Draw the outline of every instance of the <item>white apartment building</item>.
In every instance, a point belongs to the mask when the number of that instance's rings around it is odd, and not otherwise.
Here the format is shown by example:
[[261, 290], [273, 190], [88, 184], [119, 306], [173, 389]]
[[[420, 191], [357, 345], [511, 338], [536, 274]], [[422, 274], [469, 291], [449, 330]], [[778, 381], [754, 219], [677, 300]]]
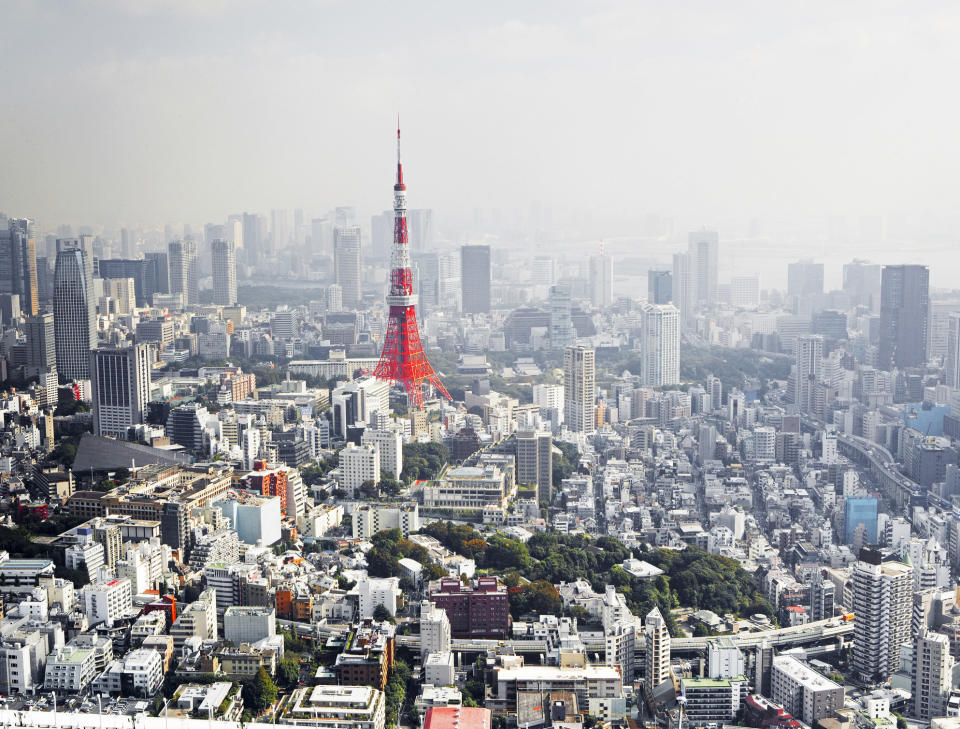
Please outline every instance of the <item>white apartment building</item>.
[[371, 618], [378, 605], [383, 605], [392, 616], [396, 614], [398, 599], [401, 593], [399, 586], [399, 578], [395, 577], [387, 578], [368, 578], [359, 580], [351, 592], [359, 595], [359, 619]]
[[83, 597], [84, 611], [91, 627], [106, 621], [118, 619], [132, 608], [132, 592], [130, 579], [122, 578], [85, 586], [83, 590]]
[[671, 641], [666, 622], [658, 609], [654, 608], [646, 617], [644, 626], [646, 650], [645, 655], [645, 670], [647, 692], [652, 694], [653, 690], [671, 677], [670, 661]]
[[679, 362], [680, 340], [680, 312], [671, 304], [658, 305], [646, 304], [642, 307], [641, 320], [641, 385], [653, 387], [680, 383], [680, 366]]
[[126, 697], [149, 698], [153, 697], [161, 687], [163, 680], [163, 659], [160, 652], [149, 648], [142, 648], [128, 652], [123, 658], [112, 661], [106, 669], [94, 682], [94, 692], [116, 695], [121, 694]]
[[284, 724], [302, 725], [317, 729], [385, 729], [385, 700], [383, 692], [368, 686], [343, 686], [319, 685], [295, 689], [287, 704], [287, 711], [284, 718]]
[[832, 715], [834, 710], [842, 707], [844, 702], [844, 692], [843, 687], [808, 667], [792, 656], [774, 656], [771, 672], [771, 691], [773, 700], [781, 705], [791, 714], [807, 724], [812, 726], [816, 720]]
[[381, 466], [379, 449], [372, 445], [365, 445], [357, 446], [349, 443], [340, 453], [339, 467], [341, 488], [351, 496], [357, 493], [363, 484], [368, 481], [379, 483]]
[[463, 510], [481, 510], [488, 505], [501, 505], [505, 494], [505, 475], [497, 466], [489, 465], [482, 467], [462, 467], [449, 469], [439, 481], [430, 482], [423, 487], [424, 508]]
[[381, 469], [389, 473], [392, 478], [399, 479], [402, 470], [403, 448], [403, 440], [400, 432], [393, 430], [368, 429], [364, 430], [361, 440], [361, 445], [373, 445], [379, 452]]
[[44, 689], [65, 692], [77, 693], [86, 689], [96, 677], [96, 666], [94, 653], [93, 649], [79, 648], [72, 646], [65, 646], [47, 656], [45, 670]]
[[445, 610], [439, 608], [431, 601], [425, 600], [420, 602], [420, 633], [421, 637], [420, 644], [422, 657], [432, 653], [440, 653], [449, 652], [451, 647], [451, 634], [450, 623]]
[[352, 533], [354, 538], [363, 539], [369, 539], [379, 531], [398, 528], [404, 537], [420, 530], [419, 505], [415, 502], [405, 502], [392, 504], [382, 504], [366, 503], [357, 505], [352, 515]]
[[217, 595], [215, 590], [207, 589], [202, 593], [197, 601], [188, 605], [178, 616], [170, 631], [171, 636], [173, 636], [175, 650], [179, 651], [188, 638], [197, 637], [204, 641], [217, 639]]

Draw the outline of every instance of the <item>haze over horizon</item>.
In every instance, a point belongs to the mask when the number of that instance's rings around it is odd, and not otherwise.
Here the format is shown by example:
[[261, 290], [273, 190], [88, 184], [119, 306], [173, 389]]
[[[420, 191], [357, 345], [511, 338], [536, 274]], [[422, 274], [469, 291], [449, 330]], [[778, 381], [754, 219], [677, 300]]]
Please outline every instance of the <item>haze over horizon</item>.
[[243, 210], [303, 207], [311, 212], [354, 203], [366, 214], [388, 208], [396, 113], [401, 115], [412, 204], [435, 209], [444, 220], [469, 220], [474, 208], [527, 209], [547, 205], [559, 221], [574, 210], [594, 226], [627, 235], [644, 214], [655, 213], [720, 227], [730, 219], [900, 215], [931, 220], [936, 231], [953, 230], [960, 150], [952, 143], [960, 118], [960, 101], [946, 91], [949, 69], [960, 67], [960, 7], [944, 2], [813, 3], [794, 8], [755, 2], [671, 4], [622, 2], [459, 5], [322, 2], [298, 3], [91, 0], [81, 3], [8, 2], [0, 38], [9, 61], [0, 70], [7, 101], [0, 112], [0, 148], [6, 172], [0, 183], [0, 210], [49, 222], [120, 224], [215, 220]]

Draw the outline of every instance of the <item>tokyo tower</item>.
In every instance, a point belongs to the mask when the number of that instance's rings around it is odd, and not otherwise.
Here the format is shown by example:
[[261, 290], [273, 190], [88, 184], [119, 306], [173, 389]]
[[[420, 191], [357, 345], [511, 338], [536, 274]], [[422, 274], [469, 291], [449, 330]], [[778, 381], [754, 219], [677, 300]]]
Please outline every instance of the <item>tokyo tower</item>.
[[398, 126], [397, 135], [397, 179], [394, 188], [394, 204], [395, 220], [391, 262], [391, 284], [387, 302], [389, 306], [389, 315], [383, 349], [373, 375], [379, 379], [401, 384], [406, 389], [410, 409], [423, 410], [423, 384], [428, 383], [448, 399], [452, 399], [427, 359], [422, 347], [415, 312], [417, 297], [413, 292], [413, 286], [406, 215], [406, 188], [404, 184], [400, 156], [400, 130]]

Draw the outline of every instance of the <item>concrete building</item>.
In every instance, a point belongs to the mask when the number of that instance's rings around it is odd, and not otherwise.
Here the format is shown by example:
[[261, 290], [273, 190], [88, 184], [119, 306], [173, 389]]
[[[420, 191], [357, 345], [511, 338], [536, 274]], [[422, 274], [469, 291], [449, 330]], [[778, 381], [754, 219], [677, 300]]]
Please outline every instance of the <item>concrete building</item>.
[[853, 569], [853, 610], [855, 614], [852, 665], [858, 676], [865, 682], [883, 682], [899, 667], [900, 647], [909, 643], [912, 607], [913, 567], [900, 562], [883, 562], [879, 553], [869, 549], [863, 549]]
[[378, 605], [383, 605], [392, 616], [396, 614], [399, 599], [402, 593], [399, 587], [399, 578], [395, 577], [383, 578], [369, 578], [358, 580], [353, 590], [359, 596], [359, 608], [358, 615], [359, 619], [372, 618]]
[[518, 485], [531, 485], [536, 487], [538, 502], [551, 504], [553, 494], [552, 485], [553, 469], [552, 465], [553, 439], [551, 433], [540, 431], [524, 431], [517, 433], [516, 480]]
[[494, 679], [495, 695], [498, 701], [503, 702], [507, 711], [515, 712], [517, 707], [517, 695], [526, 692], [570, 692], [576, 694], [578, 706], [589, 706], [589, 699], [613, 699], [622, 697], [623, 683], [619, 672], [616, 667], [592, 665], [572, 667], [525, 665], [516, 667], [495, 669]]
[[360, 303], [362, 294], [361, 239], [361, 231], [360, 226], [352, 225], [334, 227], [334, 259], [336, 283], [340, 288], [342, 306], [348, 310], [356, 309]]
[[87, 689], [96, 677], [96, 665], [93, 650], [71, 646], [64, 646], [47, 656], [45, 664], [44, 689], [68, 693], [79, 693]]
[[219, 509], [224, 517], [230, 519], [231, 526], [237, 533], [239, 540], [245, 544], [267, 546], [275, 544], [281, 540], [281, 523], [282, 515], [279, 495], [266, 497], [242, 491], [230, 491], [222, 498], [212, 503], [213, 507]]
[[116, 579], [87, 585], [82, 589], [84, 611], [91, 627], [107, 621], [112, 621], [116, 620], [132, 608], [132, 597], [131, 584], [128, 579]]
[[56, 363], [61, 383], [89, 379], [89, 352], [96, 347], [97, 333], [93, 281], [92, 245], [87, 251], [80, 240], [58, 240], [54, 287], [54, 316]]
[[237, 302], [236, 257], [234, 241], [218, 239], [213, 241], [211, 246], [214, 304], [222, 306], [235, 306]]
[[403, 537], [420, 530], [419, 505], [415, 502], [389, 504], [369, 503], [358, 504], [352, 515], [352, 534], [354, 538], [368, 540], [377, 532], [396, 528], [400, 530]]
[[950, 648], [950, 639], [944, 634], [928, 632], [924, 629], [917, 637], [914, 646], [913, 668], [911, 689], [912, 701], [912, 716], [917, 719], [926, 721], [947, 714], [947, 702], [951, 694], [954, 660]]
[[461, 311], [465, 314], [482, 314], [489, 313], [491, 306], [491, 256], [490, 245], [466, 245], [461, 247]]
[[170, 294], [181, 294], [184, 307], [199, 304], [199, 289], [198, 285], [199, 273], [197, 243], [191, 239], [173, 241], [168, 244], [169, 278]]
[[283, 705], [285, 724], [308, 726], [317, 729], [385, 729], [385, 700], [383, 692], [369, 686], [341, 686], [320, 685], [295, 689]]
[[595, 353], [592, 348], [578, 347], [569, 347], [564, 350], [564, 423], [573, 432], [593, 432], [595, 428], [594, 405], [596, 398], [595, 363]]
[[480, 577], [470, 586], [464, 586], [458, 578], [442, 578], [438, 584], [430, 588], [429, 599], [439, 608], [446, 612], [451, 628], [451, 634], [456, 637], [499, 638], [508, 634], [510, 623], [509, 605], [507, 590], [496, 577]]
[[276, 613], [273, 607], [259, 606], [231, 606], [225, 610], [223, 618], [224, 629], [223, 638], [237, 645], [244, 643], [253, 643], [276, 635]]
[[614, 666], [619, 670], [623, 681], [627, 685], [632, 685], [636, 671], [636, 627], [634, 621], [618, 621], [604, 629], [605, 649], [605, 662], [607, 666]]
[[217, 640], [217, 592], [212, 589], [205, 589], [197, 601], [189, 604], [179, 615], [171, 628], [170, 633], [174, 640], [175, 651], [179, 651], [188, 638], [198, 637], [203, 641]]
[[420, 649], [422, 657], [432, 653], [445, 653], [451, 650], [451, 627], [446, 611], [437, 607], [435, 603], [425, 600], [420, 602]]
[[684, 714], [690, 726], [705, 726], [709, 724], [725, 725], [732, 724], [739, 713], [746, 698], [749, 684], [744, 675], [732, 678], [681, 678], [681, 694], [684, 700]]
[[644, 626], [645, 644], [645, 670], [644, 674], [646, 690], [649, 696], [663, 682], [669, 680], [671, 676], [670, 661], [671, 644], [669, 632], [664, 619], [658, 608], [654, 608], [646, 617]]
[[375, 446], [370, 444], [358, 446], [349, 443], [345, 448], [340, 451], [339, 469], [341, 474], [340, 481], [340, 486], [349, 496], [354, 497], [366, 482], [379, 483], [381, 466], [379, 449]]
[[159, 651], [146, 648], [140, 648], [129, 652], [122, 658], [111, 661], [105, 671], [94, 681], [93, 688], [96, 693], [148, 699], [156, 695], [163, 682], [163, 658]]
[[383, 430], [368, 428], [363, 433], [361, 440], [361, 445], [371, 445], [377, 448], [380, 458], [380, 468], [395, 479], [399, 479], [401, 475], [403, 459], [403, 438], [400, 432], [396, 430]]
[[897, 266], [884, 266], [882, 270], [878, 368], [889, 371], [894, 368], [921, 367], [927, 363], [927, 350], [929, 311], [929, 268], [919, 265], [901, 265]]
[[650, 387], [679, 384], [680, 380], [680, 326], [679, 311], [671, 304], [658, 305], [646, 304], [642, 307], [641, 322], [641, 384]]
[[126, 439], [129, 428], [145, 423], [147, 412], [147, 404], [150, 399], [151, 377], [150, 352], [148, 345], [139, 344], [122, 348], [99, 348], [90, 352], [90, 371], [94, 416], [94, 431], [95, 435]]
[[590, 292], [591, 303], [594, 307], [602, 309], [611, 305], [613, 299], [612, 292], [613, 281], [612, 268], [612, 257], [602, 251], [599, 255], [591, 256], [589, 260]]
[[815, 721], [832, 715], [835, 710], [842, 707], [844, 703], [844, 691], [842, 686], [811, 669], [793, 657], [781, 655], [773, 658], [771, 674], [772, 699], [783, 706], [788, 712], [805, 723], [812, 726]]
[[448, 469], [440, 480], [428, 482], [423, 488], [423, 500], [424, 508], [435, 509], [446, 509], [458, 511], [471, 511], [480, 510], [489, 505], [501, 506], [506, 492], [504, 472], [496, 466], [489, 465], [482, 467], [470, 467], [464, 466]]

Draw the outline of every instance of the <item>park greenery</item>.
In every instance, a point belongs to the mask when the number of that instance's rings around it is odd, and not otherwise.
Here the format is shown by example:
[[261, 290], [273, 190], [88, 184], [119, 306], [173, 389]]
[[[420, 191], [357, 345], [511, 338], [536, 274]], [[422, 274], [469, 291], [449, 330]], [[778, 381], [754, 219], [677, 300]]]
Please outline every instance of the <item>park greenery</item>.
[[[760, 613], [775, 618], [773, 606], [760, 594], [754, 578], [735, 561], [692, 547], [679, 551], [645, 546], [632, 551], [613, 537], [593, 539], [585, 535], [535, 534], [526, 544], [499, 534], [484, 538], [469, 525], [456, 525], [449, 522], [434, 522], [422, 530], [450, 549], [476, 560], [478, 569], [503, 575], [510, 590], [511, 612], [515, 614], [560, 612], [559, 595], [549, 588], [562, 582], [586, 580], [600, 594], [610, 585], [625, 596], [628, 606], [635, 615], [645, 616], [656, 606], [663, 613], [673, 634], [680, 633], [669, 612], [678, 607], [710, 610], [720, 615], [731, 613], [744, 616]], [[624, 570], [620, 563], [630, 557], [642, 559], [663, 570], [664, 574], [651, 579], [637, 577]]]

